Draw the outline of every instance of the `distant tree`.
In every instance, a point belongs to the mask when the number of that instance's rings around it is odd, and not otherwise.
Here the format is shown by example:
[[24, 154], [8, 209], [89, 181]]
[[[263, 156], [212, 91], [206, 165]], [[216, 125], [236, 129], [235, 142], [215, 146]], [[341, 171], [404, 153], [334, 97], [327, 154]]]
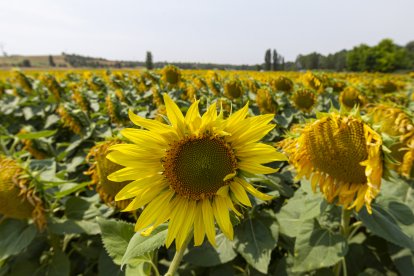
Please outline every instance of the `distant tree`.
[[271, 49], [267, 49], [265, 53], [265, 57], [264, 68], [265, 71], [270, 71], [271, 69]]
[[147, 51], [146, 54], [146, 59], [145, 63], [146, 67], [148, 70], [152, 70], [154, 68], [153, 61], [152, 53], [149, 51]]
[[279, 59], [277, 51], [274, 48], [273, 52], [272, 63], [272, 71], [275, 71], [279, 70]]
[[31, 63], [30, 60], [26, 59], [24, 59], [21, 64], [22, 67], [31, 67]]
[[48, 60], [50, 68], [51, 67], [55, 67], [57, 65], [55, 63], [52, 55], [49, 55]]

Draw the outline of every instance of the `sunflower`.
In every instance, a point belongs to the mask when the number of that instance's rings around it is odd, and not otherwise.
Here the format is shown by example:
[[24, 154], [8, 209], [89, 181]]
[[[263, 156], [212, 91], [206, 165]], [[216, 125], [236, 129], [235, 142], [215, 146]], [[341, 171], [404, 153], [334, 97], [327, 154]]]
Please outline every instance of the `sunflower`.
[[299, 110], [307, 113], [311, 112], [316, 103], [316, 98], [315, 94], [311, 91], [306, 89], [302, 89], [295, 92], [292, 96], [292, 101], [294, 106]]
[[180, 69], [173, 65], [166, 65], [162, 70], [162, 80], [167, 83], [174, 86], [179, 84], [181, 80], [181, 73]]
[[291, 92], [293, 89], [294, 85], [292, 81], [288, 78], [283, 76], [280, 76], [275, 79], [271, 80], [270, 84], [272, 88], [276, 91]]
[[270, 91], [270, 89], [266, 88], [261, 88], [257, 90], [256, 97], [256, 102], [259, 109], [262, 114], [272, 113], [274, 114], [277, 110], [277, 104], [274, 100]]
[[14, 160], [0, 155], [0, 215], [10, 218], [19, 219], [32, 219], [38, 228], [41, 230], [45, 228], [46, 222], [43, 205], [41, 199], [36, 196], [33, 188], [29, 187], [30, 181], [23, 168]]
[[353, 114], [347, 116], [336, 113], [330, 113], [313, 122], [307, 124], [297, 131], [299, 135], [297, 138], [289, 138], [279, 144], [289, 157], [289, 161], [295, 168], [297, 172], [297, 181], [304, 176], [311, 181], [312, 188], [315, 192], [318, 185], [328, 202], [332, 203], [336, 199], [336, 203], [350, 209], [354, 208], [358, 211], [365, 205], [369, 213], [371, 213], [371, 202], [379, 192], [383, 168], [382, 163], [382, 140], [380, 135]]
[[339, 100], [340, 104], [348, 110], [354, 108], [354, 106], [363, 106], [366, 102], [366, 100], [359, 90], [353, 87], [347, 87], [340, 93]]
[[222, 112], [217, 116], [216, 103], [212, 104], [201, 117], [199, 113], [198, 101], [192, 104], [184, 117], [176, 103], [165, 93], [164, 100], [170, 125], [164, 124], [154, 120], [145, 119], [130, 112], [129, 116], [133, 123], [146, 129], [124, 129], [121, 134], [135, 144], [114, 145], [110, 147], [111, 152], [107, 155], [108, 159], [125, 167], [125, 168], [111, 174], [108, 179], [119, 182], [133, 180], [116, 195], [115, 200], [134, 199], [124, 211], [129, 211], [145, 207], [136, 224], [135, 231], [143, 230], [142, 234], [149, 235], [153, 229], [169, 220], [168, 234], [166, 242], [168, 248], [174, 240], [177, 250], [181, 248], [189, 235], [194, 235], [195, 246], [201, 245], [206, 235], [210, 244], [215, 245], [215, 220], [226, 237], [233, 239], [233, 228], [230, 218], [230, 211], [240, 217], [241, 215], [236, 206], [251, 206], [247, 192], [263, 200], [271, 200], [271, 196], [261, 193], [243, 178], [242, 171], [254, 174], [269, 174], [277, 170], [261, 164], [285, 159], [284, 155], [271, 146], [257, 142], [275, 127], [269, 123], [273, 118], [274, 114], [246, 118], [248, 111], [247, 105], [224, 120]]
[[121, 209], [125, 208], [130, 202], [129, 200], [124, 201], [120, 201], [114, 202], [115, 195], [124, 187], [129, 183], [127, 182], [113, 182], [107, 179], [107, 176], [113, 172], [123, 168], [124, 167], [112, 162], [106, 158], [107, 153], [110, 146], [122, 143], [120, 140], [115, 139], [113, 140], [107, 141], [97, 144], [91, 148], [86, 158], [86, 159], [91, 165], [88, 171], [83, 174], [91, 175], [93, 185], [96, 185], [96, 190], [100, 196], [103, 202], [104, 202], [110, 206], [114, 206]]
[[243, 94], [244, 93], [244, 89], [242, 83], [239, 79], [235, 78], [234, 79], [230, 79], [225, 82], [224, 85], [224, 95], [231, 100], [240, 98]]
[[389, 147], [390, 151], [390, 155], [396, 163], [389, 163], [389, 167], [395, 170], [406, 177], [410, 177], [413, 164], [414, 144], [414, 123], [409, 116], [403, 109], [384, 104], [379, 104], [370, 109], [369, 110], [368, 116], [371, 120], [373, 124], [377, 126], [379, 131], [394, 138], [394, 142]]

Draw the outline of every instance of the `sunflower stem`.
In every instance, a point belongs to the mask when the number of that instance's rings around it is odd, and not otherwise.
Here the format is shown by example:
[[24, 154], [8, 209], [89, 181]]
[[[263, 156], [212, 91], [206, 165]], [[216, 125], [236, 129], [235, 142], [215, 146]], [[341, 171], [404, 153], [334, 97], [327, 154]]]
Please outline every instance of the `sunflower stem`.
[[183, 257], [185, 251], [191, 239], [191, 235], [189, 235], [179, 250], [177, 250], [172, 261], [168, 270], [165, 276], [174, 276], [180, 264]]
[[[344, 237], [347, 240], [349, 236], [351, 228], [350, 223], [351, 216], [352, 212], [344, 207], [342, 207], [341, 216], [341, 233]], [[342, 275], [347, 276], [346, 260], [344, 255], [341, 259], [334, 267], [333, 271], [336, 276], [337, 276], [341, 275], [341, 271], [342, 271]]]

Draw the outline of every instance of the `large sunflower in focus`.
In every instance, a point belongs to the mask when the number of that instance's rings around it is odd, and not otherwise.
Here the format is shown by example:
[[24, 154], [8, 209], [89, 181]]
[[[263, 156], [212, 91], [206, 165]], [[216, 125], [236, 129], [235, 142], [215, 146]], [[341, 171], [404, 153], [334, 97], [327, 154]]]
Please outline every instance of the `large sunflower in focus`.
[[328, 202], [334, 202], [347, 208], [355, 208], [358, 212], [364, 205], [371, 214], [371, 202], [379, 192], [380, 188], [383, 168], [382, 161], [382, 140], [380, 135], [358, 118], [352, 115], [345, 116], [335, 113], [331, 113], [313, 122], [306, 124], [302, 129], [298, 130], [299, 138], [288, 138], [279, 144], [287, 154], [290, 162], [295, 168], [297, 172], [297, 181], [304, 176], [311, 181], [312, 188], [315, 192], [318, 185]]
[[271, 146], [257, 142], [275, 126], [268, 123], [274, 118], [273, 114], [246, 118], [248, 111], [247, 105], [224, 120], [222, 112], [217, 115], [216, 104], [212, 104], [204, 114], [200, 116], [197, 101], [193, 103], [184, 117], [178, 106], [164, 93], [164, 98], [169, 124], [143, 118], [130, 112], [130, 118], [133, 123], [145, 129], [126, 128], [121, 134], [135, 144], [120, 144], [111, 146], [107, 159], [126, 167], [108, 176], [110, 180], [119, 182], [133, 180], [116, 195], [116, 200], [134, 199], [124, 211], [129, 211], [145, 207], [137, 222], [135, 230], [140, 231], [145, 235], [164, 222], [169, 221], [168, 234], [166, 242], [167, 248], [175, 240], [176, 248], [180, 249], [189, 235], [194, 235], [194, 245], [201, 245], [206, 235], [211, 244], [215, 245], [215, 221], [226, 237], [233, 239], [233, 228], [230, 218], [230, 211], [241, 217], [236, 205], [252, 206], [247, 192], [263, 200], [270, 200], [272, 197], [258, 191], [241, 176], [241, 171], [256, 174], [269, 174], [277, 170], [261, 165], [272, 161], [285, 160], [284, 156]]

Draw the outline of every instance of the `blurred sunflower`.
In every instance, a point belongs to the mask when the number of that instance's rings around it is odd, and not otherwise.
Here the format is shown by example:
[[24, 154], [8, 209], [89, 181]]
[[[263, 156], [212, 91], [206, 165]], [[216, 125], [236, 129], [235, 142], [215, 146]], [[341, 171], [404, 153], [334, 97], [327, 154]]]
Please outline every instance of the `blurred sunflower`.
[[19, 219], [32, 219], [38, 228], [42, 230], [46, 227], [46, 222], [43, 205], [41, 199], [36, 196], [33, 188], [29, 187], [30, 181], [23, 168], [14, 160], [0, 155], [0, 214], [5, 217]]
[[162, 80], [167, 83], [171, 85], [178, 85], [181, 80], [181, 73], [180, 69], [173, 65], [166, 65], [162, 70]]
[[272, 197], [258, 191], [241, 176], [242, 171], [254, 174], [269, 174], [277, 170], [261, 164], [287, 159], [272, 146], [257, 142], [275, 126], [268, 123], [274, 118], [273, 114], [246, 118], [248, 111], [247, 105], [224, 120], [222, 112], [217, 115], [216, 104], [212, 104], [204, 114], [200, 117], [197, 101], [191, 105], [184, 117], [179, 108], [169, 96], [164, 93], [164, 100], [170, 125], [163, 124], [157, 121], [143, 118], [130, 112], [130, 118], [133, 123], [146, 129], [124, 129], [121, 134], [135, 144], [114, 145], [110, 147], [111, 152], [107, 155], [107, 159], [126, 167], [111, 174], [108, 179], [119, 182], [133, 180], [116, 195], [115, 200], [134, 199], [124, 211], [130, 211], [146, 206], [138, 220], [135, 228], [136, 232], [142, 230], [144, 235], [149, 235], [153, 229], [169, 220], [168, 234], [166, 242], [167, 248], [175, 240], [177, 250], [181, 248], [189, 235], [194, 235], [195, 246], [201, 245], [206, 235], [211, 244], [215, 246], [215, 220], [226, 237], [233, 239], [233, 226], [230, 219], [230, 211], [241, 217], [236, 205], [252, 206], [246, 192], [263, 200], [270, 200]]
[[306, 89], [302, 89], [295, 92], [292, 96], [292, 101], [294, 106], [299, 110], [307, 113], [311, 112], [316, 103], [316, 98], [315, 94], [311, 91]]
[[277, 104], [273, 99], [270, 89], [266, 88], [261, 88], [257, 90], [256, 97], [256, 102], [261, 114], [273, 113], [274, 114], [277, 110], [278, 105]]
[[315, 192], [318, 185], [328, 202], [332, 203], [336, 199], [336, 203], [350, 209], [355, 207], [358, 212], [365, 205], [369, 213], [371, 213], [371, 201], [379, 194], [383, 169], [381, 148], [382, 144], [382, 137], [360, 119], [352, 115], [345, 116], [337, 113], [329, 113], [313, 122], [308, 123], [296, 132], [300, 135], [296, 138], [288, 138], [279, 144], [289, 157], [289, 161], [295, 168], [297, 172], [297, 181], [304, 176], [311, 181], [312, 188]]
[[353, 108], [357, 105], [358, 106], [362, 106], [366, 103], [366, 99], [360, 91], [353, 87], [347, 87], [340, 93], [339, 100], [340, 104], [344, 107], [349, 110]]

